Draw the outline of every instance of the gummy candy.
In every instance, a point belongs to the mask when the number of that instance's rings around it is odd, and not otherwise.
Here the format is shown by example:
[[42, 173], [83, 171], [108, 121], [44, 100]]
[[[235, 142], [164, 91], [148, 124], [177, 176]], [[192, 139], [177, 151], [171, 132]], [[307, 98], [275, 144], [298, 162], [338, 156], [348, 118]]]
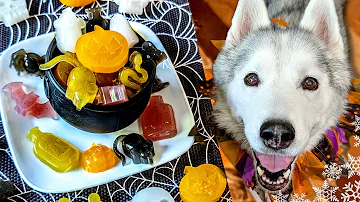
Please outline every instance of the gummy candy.
[[143, 13], [144, 8], [146, 7], [150, 0], [114, 0], [115, 3], [119, 5], [119, 7], [118, 9], [120, 13], [124, 12], [125, 13], [133, 14], [142, 15]]
[[89, 70], [88, 68], [81, 66], [80, 67], [76, 67], [71, 71], [67, 81], [68, 86], [66, 92], [66, 97], [71, 100], [76, 107], [79, 111], [88, 103], [92, 103], [94, 100], [98, 91], [98, 88], [96, 84], [96, 79], [94, 73]]
[[[145, 140], [141, 135], [134, 133], [130, 133], [132, 134], [125, 135], [121, 135], [116, 138], [113, 144], [113, 149], [119, 158], [123, 158], [123, 154], [120, 153], [120, 151], [119, 147], [122, 147], [125, 154], [127, 156], [131, 158], [134, 164], [153, 164], [153, 158], [155, 154], [153, 143], [151, 140]], [[124, 159], [123, 164], [124, 165], [125, 164], [125, 160]]]
[[93, 144], [88, 150], [84, 151], [81, 157], [81, 165], [84, 170], [91, 173], [96, 173], [105, 171], [113, 167], [117, 164], [118, 160], [115, 154], [111, 149], [106, 146], [93, 143]]
[[152, 93], [154, 93], [162, 90], [170, 85], [170, 83], [168, 82], [163, 82], [156, 76], [155, 75], [155, 79], [153, 84]]
[[3, 21], [5, 26], [10, 27], [15, 24], [28, 18], [29, 18], [29, 12], [27, 8], [26, 1], [24, 0], [0, 0], [0, 21]]
[[54, 76], [61, 86], [65, 89], [67, 88], [67, 82], [69, 75], [71, 71], [74, 67], [68, 63], [66, 62], [60, 62], [57, 66], [54, 72]]
[[116, 85], [117, 78], [118, 74], [118, 72], [114, 72], [116, 73], [109, 73], [105, 74], [101, 73], [95, 73], [96, 81], [97, 85], [100, 87]]
[[86, 24], [84, 20], [80, 18], [77, 18], [75, 14], [72, 10], [71, 8], [67, 8], [62, 11], [62, 13], [58, 19], [53, 22], [56, 33], [56, 40], [58, 49], [63, 53], [68, 52], [70, 52], [75, 53], [75, 49], [76, 43], [79, 38], [82, 34], [82, 29], [84, 29]]
[[67, 6], [72, 7], [82, 7], [92, 3], [96, 1], [94, 0], [60, 0], [61, 3]]
[[100, 87], [94, 102], [94, 104], [99, 104], [103, 106], [108, 106], [120, 104], [125, 102], [128, 101], [128, 97], [126, 93], [126, 90], [124, 85], [119, 85], [117, 86], [112, 86]]
[[142, 127], [143, 133], [144, 138], [154, 141], [165, 139], [173, 137], [177, 134], [176, 124], [173, 110], [170, 104], [165, 104], [161, 96], [151, 96], [150, 100], [148, 105], [140, 117], [140, 122]]
[[[124, 68], [124, 69], [120, 71], [118, 78], [121, 83], [125, 85], [125, 86], [135, 90], [141, 90], [141, 86], [138, 83], [143, 84], [141, 83], [145, 83], [148, 79], [148, 74], [146, 70], [142, 68], [141, 67], [142, 61], [142, 57], [140, 53], [136, 51], [135, 51], [130, 55], [129, 60], [132, 64], [133, 68]], [[133, 80], [132, 82], [129, 78], [129, 77]], [[136, 84], [134, 81], [138, 82]]]
[[117, 71], [125, 65], [127, 61], [129, 50], [128, 44], [125, 37], [119, 33], [114, 31], [106, 30], [95, 24], [95, 30], [91, 32], [85, 34], [80, 37], [76, 44], [76, 52], [78, 60], [86, 67], [95, 73], [112, 73]]
[[54, 170], [58, 172], [65, 172], [77, 167], [79, 163], [80, 151], [72, 145], [66, 141], [58, 137], [51, 133], [44, 133], [40, 131], [38, 127], [33, 127], [28, 133], [26, 137], [28, 140], [34, 143], [33, 151], [36, 157], [42, 162], [47, 165]]
[[100, 196], [96, 193], [91, 193], [88, 197], [88, 202], [102, 202]]
[[139, 40], [139, 39], [135, 33], [127, 20], [123, 15], [120, 14], [116, 14], [111, 18], [110, 23], [110, 30], [112, 30], [118, 32], [123, 35], [126, 39], [129, 45], [129, 48], [131, 48], [140, 41]]
[[12, 54], [11, 58], [10, 67], [14, 67], [20, 76], [20, 72], [26, 72], [32, 74], [30, 75], [34, 74], [41, 77], [45, 75], [44, 72], [39, 70], [39, 65], [45, 62], [45, 58], [41, 57], [37, 54], [33, 53], [27, 53], [24, 49], [20, 49]]
[[76, 55], [70, 52], [65, 52], [65, 54], [63, 55], [56, 56], [56, 57], [44, 64], [40, 64], [39, 66], [40, 70], [47, 70], [52, 68], [62, 61], [66, 62], [75, 67], [82, 66], [82, 64], [77, 60]]
[[32, 116], [38, 118], [47, 117], [55, 119], [59, 118], [58, 117], [55, 111], [48, 100], [46, 103], [41, 103], [37, 102], [39, 96], [32, 92], [28, 94], [25, 93], [23, 89], [23, 83], [21, 82], [12, 82], [7, 84], [3, 87], [4, 91], [9, 93], [11, 97], [11, 98], [15, 103], [16, 104], [15, 108], [14, 108], [17, 113], [25, 117], [28, 116]]
[[89, 18], [89, 20], [86, 24], [86, 33], [94, 31], [94, 26], [97, 25], [101, 27], [106, 30], [110, 29], [109, 28], [109, 21], [103, 18], [101, 15], [102, 8], [100, 7], [97, 7], [93, 8], [89, 8], [85, 10]]
[[187, 202], [191, 202], [195, 201], [202, 202], [215, 202], [219, 200], [223, 193], [226, 187], [226, 178], [222, 170], [216, 166], [211, 164], [203, 164], [197, 167], [186, 166], [184, 170], [185, 175], [180, 182], [180, 190], [179, 190], [182, 201]]
[[[91, 193], [88, 197], [88, 202], [102, 202], [99, 195], [96, 193]], [[69, 202], [71, 201], [67, 198], [62, 198], [57, 202]]]
[[147, 60], [148, 59], [150, 59], [156, 63], [156, 65], [160, 64], [162, 62], [167, 59], [167, 55], [163, 52], [158, 49], [152, 42], [148, 41], [147, 41], [142, 44], [142, 50], [145, 51]]

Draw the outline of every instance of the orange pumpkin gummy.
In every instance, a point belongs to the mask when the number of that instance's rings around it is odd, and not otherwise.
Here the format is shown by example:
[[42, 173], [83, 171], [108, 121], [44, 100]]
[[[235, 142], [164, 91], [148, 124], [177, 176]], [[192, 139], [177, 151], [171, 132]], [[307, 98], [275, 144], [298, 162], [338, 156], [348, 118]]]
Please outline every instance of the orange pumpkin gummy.
[[80, 163], [83, 169], [88, 172], [92, 173], [96, 173], [105, 171], [113, 167], [117, 164], [118, 160], [117, 156], [116, 155], [113, 150], [112, 150], [106, 146], [93, 143], [93, 145], [87, 150], [82, 153]]
[[94, 0], [60, 0], [61, 3], [67, 6], [72, 7], [82, 7], [94, 2], [96, 1]]
[[78, 40], [76, 44], [76, 51], [77, 57], [81, 64], [96, 73], [112, 73], [117, 71], [125, 65], [128, 60], [129, 48], [127, 40], [124, 36], [117, 32], [103, 29], [99, 26], [95, 25], [95, 31], [87, 33], [81, 36]]

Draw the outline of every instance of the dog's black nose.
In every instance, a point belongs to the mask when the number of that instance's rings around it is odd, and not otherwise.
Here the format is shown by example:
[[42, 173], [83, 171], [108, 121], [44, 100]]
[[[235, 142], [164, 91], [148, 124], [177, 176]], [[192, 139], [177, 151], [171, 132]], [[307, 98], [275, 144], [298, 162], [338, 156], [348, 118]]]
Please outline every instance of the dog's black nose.
[[261, 126], [260, 131], [260, 136], [263, 140], [266, 146], [270, 147], [270, 148], [278, 150], [278, 149], [282, 149], [286, 148], [291, 144], [295, 137], [295, 131], [292, 125], [289, 123], [285, 121], [277, 120], [271, 120], [266, 122]]

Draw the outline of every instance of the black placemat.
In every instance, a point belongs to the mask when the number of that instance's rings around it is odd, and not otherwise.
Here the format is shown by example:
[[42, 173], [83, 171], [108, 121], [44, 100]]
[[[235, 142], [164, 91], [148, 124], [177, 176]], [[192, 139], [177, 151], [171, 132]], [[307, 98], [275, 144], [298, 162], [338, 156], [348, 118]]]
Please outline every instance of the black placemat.
[[[205, 78], [199, 54], [195, 32], [187, 0], [172, 1], [152, 2], [147, 6], [146, 11], [142, 16], [125, 14], [129, 20], [139, 22], [151, 28], [161, 40], [173, 63], [184, 88], [196, 121], [196, 125], [206, 144], [194, 144], [189, 151], [177, 159], [153, 169], [106, 184], [92, 188], [69, 193], [58, 194], [44, 193], [37, 192], [26, 185], [19, 175], [12, 161], [12, 157], [7, 144], [2, 127], [2, 123], [0, 118], [0, 179], [12, 182], [17, 188], [8, 199], [12, 201], [56, 201], [62, 197], [68, 197], [73, 201], [87, 201], [87, 196], [91, 193], [98, 192], [103, 202], [118, 201], [129, 201], [136, 192], [147, 187], [161, 187], [169, 191], [176, 201], [180, 201], [178, 186], [183, 174], [184, 167], [188, 165], [196, 166], [206, 163], [211, 163], [223, 168], [217, 144], [205, 118], [211, 112], [211, 105], [210, 100], [197, 92], [199, 84]], [[23, 40], [53, 31], [52, 23], [60, 14], [65, 7], [57, 0], [27, 0], [28, 7], [30, 12], [30, 18], [9, 28], [0, 23], [0, 53], [10, 46]], [[104, 11], [103, 15], [109, 17], [113, 14], [119, 12], [116, 3], [100, 0], [86, 7], [102, 6]], [[230, 195], [227, 189], [220, 201], [230, 201]], [[77, 8], [78, 15], [85, 18], [84, 8]]]

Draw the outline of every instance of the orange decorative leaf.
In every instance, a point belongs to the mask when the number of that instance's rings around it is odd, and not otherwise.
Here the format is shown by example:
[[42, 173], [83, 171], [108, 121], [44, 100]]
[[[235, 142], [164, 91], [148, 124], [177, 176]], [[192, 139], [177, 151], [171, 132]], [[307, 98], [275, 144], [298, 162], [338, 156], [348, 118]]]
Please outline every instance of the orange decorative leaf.
[[279, 26], [284, 26], [284, 27], [288, 28], [290, 27], [288, 23], [284, 20], [284, 16], [283, 16], [279, 18], [272, 18], [271, 21], [275, 24]]

